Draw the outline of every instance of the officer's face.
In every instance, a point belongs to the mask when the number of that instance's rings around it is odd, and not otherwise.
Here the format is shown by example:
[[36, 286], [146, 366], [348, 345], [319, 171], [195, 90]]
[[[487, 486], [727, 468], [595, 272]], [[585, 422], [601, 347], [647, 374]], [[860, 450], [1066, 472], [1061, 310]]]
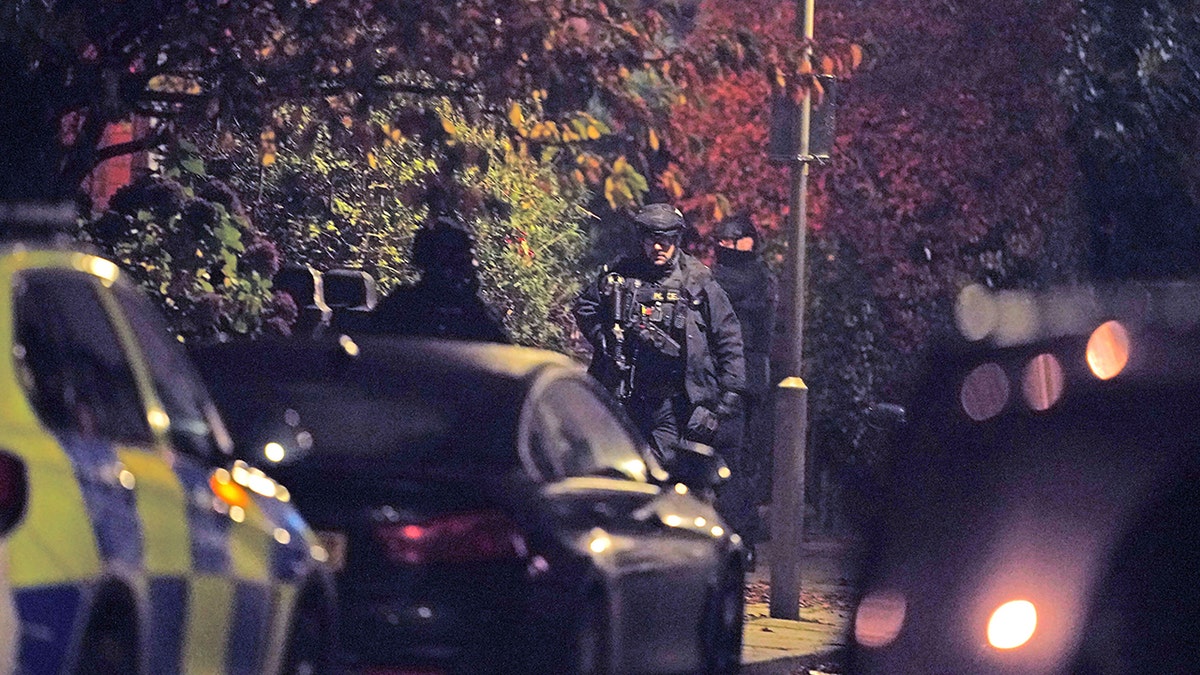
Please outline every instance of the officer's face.
[[676, 235], [656, 233], [645, 233], [642, 238], [643, 251], [646, 256], [654, 265], [659, 266], [668, 264], [675, 254], [677, 243]]
[[718, 243], [720, 247], [742, 251], [749, 251], [753, 250], [755, 240], [751, 237], [743, 237], [735, 240], [731, 238], [719, 239]]

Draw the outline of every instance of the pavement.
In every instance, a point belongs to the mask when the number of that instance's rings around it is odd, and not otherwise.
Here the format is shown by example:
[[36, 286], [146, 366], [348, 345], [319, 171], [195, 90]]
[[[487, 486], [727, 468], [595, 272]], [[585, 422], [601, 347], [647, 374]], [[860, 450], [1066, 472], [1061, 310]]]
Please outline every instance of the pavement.
[[842, 673], [841, 660], [851, 623], [850, 604], [854, 592], [853, 583], [857, 573], [854, 542], [842, 540], [806, 541], [802, 548], [800, 567], [800, 605], [799, 620], [771, 618], [769, 614], [770, 572], [770, 542], [759, 546], [757, 568], [747, 575], [747, 596], [742, 673], [749, 675], [820, 675]]

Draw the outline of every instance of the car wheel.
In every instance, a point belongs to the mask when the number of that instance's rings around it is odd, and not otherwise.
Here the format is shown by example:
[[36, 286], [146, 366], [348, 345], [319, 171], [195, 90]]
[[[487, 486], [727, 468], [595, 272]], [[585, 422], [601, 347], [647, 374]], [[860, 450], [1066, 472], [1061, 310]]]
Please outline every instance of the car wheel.
[[705, 675], [734, 675], [740, 671], [744, 618], [744, 576], [739, 566], [731, 565], [715, 588], [707, 606], [701, 632], [701, 648], [705, 658]]
[[136, 623], [130, 614], [116, 610], [101, 610], [90, 620], [80, 645], [78, 660], [74, 671], [75, 675], [126, 675], [138, 672]]
[[333, 617], [327, 604], [319, 593], [310, 592], [303, 597], [294, 615], [285, 653], [285, 658], [282, 671], [283, 675], [332, 675], [334, 671], [334, 653], [336, 642], [334, 635]]
[[568, 671], [569, 675], [603, 675], [609, 673], [608, 626], [607, 608], [604, 602], [595, 596], [583, 605], [574, 620], [571, 638], [568, 642], [571, 651], [567, 655]]

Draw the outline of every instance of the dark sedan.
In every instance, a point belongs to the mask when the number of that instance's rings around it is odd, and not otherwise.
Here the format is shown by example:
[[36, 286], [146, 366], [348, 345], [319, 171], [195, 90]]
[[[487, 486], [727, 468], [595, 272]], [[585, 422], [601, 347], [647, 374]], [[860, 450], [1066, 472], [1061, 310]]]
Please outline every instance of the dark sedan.
[[244, 453], [290, 488], [296, 504], [325, 542], [337, 574], [342, 611], [341, 634], [348, 669], [373, 673], [736, 673], [741, 646], [743, 559], [738, 542], [711, 507], [650, 462], [645, 446], [605, 392], [570, 359], [550, 352], [510, 346], [400, 339], [353, 340], [344, 336], [337, 340], [226, 344], [194, 352]]
[[852, 673], [1017, 673], [1124, 674], [1200, 672], [1200, 408], [1200, 288], [1170, 286], [1094, 291], [1078, 289], [1034, 297], [1008, 293], [967, 297], [959, 319], [965, 333], [978, 339], [939, 351], [905, 427], [896, 434], [894, 465], [885, 483], [889, 497], [878, 518], [862, 599], [856, 610]]

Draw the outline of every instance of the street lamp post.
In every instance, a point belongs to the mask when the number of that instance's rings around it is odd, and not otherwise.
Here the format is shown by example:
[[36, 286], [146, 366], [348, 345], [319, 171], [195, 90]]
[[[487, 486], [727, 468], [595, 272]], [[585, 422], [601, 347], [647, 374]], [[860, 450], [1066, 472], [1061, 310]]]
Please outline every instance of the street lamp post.
[[[770, 617], [795, 620], [799, 618], [800, 576], [800, 560], [804, 529], [806, 440], [807, 434], [807, 388], [801, 377], [805, 299], [805, 274], [807, 227], [807, 186], [810, 160], [810, 129], [812, 109], [812, 91], [810, 86], [805, 89], [798, 121], [798, 152], [790, 161], [791, 182], [788, 220], [788, 273], [791, 291], [788, 332], [788, 376], [778, 384], [776, 395], [776, 431], [774, 443], [770, 565]], [[811, 43], [814, 33], [814, 0], [797, 0], [803, 12], [797, 15], [797, 27], [805, 40], [804, 59], [811, 60]]]

